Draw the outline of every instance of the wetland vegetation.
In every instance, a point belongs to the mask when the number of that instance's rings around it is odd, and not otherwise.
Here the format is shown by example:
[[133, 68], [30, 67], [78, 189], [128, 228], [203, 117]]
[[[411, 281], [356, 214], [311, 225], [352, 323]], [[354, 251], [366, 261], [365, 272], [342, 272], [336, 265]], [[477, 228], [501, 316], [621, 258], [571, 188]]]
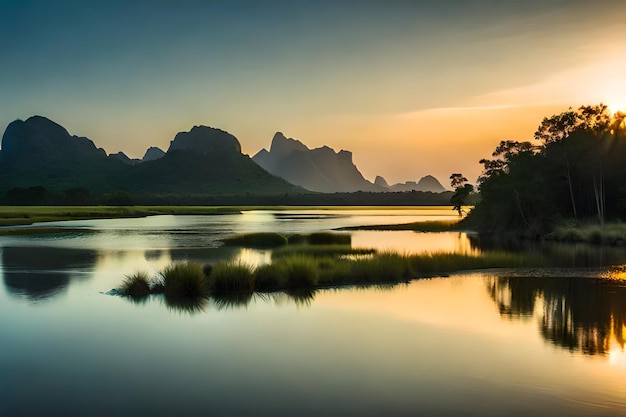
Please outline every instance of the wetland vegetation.
[[419, 278], [450, 274], [454, 272], [490, 268], [544, 266], [547, 262], [540, 257], [501, 251], [492, 251], [475, 254], [464, 254], [448, 252], [439, 252], [424, 254], [403, 254], [392, 252], [379, 252], [372, 249], [354, 249], [350, 247], [350, 235], [338, 233], [321, 233], [286, 235], [265, 232], [240, 235], [224, 239], [228, 244], [264, 248], [280, 243], [280, 247], [272, 255], [271, 263], [253, 266], [240, 261], [221, 261], [211, 264], [187, 261], [170, 265], [151, 279], [146, 272], [138, 272], [127, 277], [116, 292], [135, 299], [163, 293], [167, 299], [192, 300], [200, 298], [236, 296], [246, 300], [253, 292], [273, 292], [302, 293], [321, 288], [344, 286], [392, 285]]

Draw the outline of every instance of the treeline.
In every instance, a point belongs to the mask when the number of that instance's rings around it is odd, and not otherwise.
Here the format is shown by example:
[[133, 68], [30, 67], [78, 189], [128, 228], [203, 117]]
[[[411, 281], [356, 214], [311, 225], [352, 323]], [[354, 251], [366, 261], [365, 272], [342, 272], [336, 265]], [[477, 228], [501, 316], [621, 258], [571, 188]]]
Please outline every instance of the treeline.
[[409, 192], [392, 192], [384, 193], [364, 192], [342, 193], [286, 193], [278, 195], [257, 195], [246, 193], [223, 195], [215, 194], [211, 195], [203, 194], [135, 194], [122, 190], [103, 194], [95, 195], [87, 188], [73, 188], [58, 192], [49, 190], [42, 186], [14, 187], [7, 191], [0, 203], [6, 205], [106, 205], [119, 206], [142, 205], [204, 205], [208, 206], [221, 205], [281, 205], [312, 206], [318, 205], [339, 206], [364, 206], [368, 205], [379, 206], [448, 205], [450, 200], [451, 192], [438, 193], [413, 191]]
[[533, 142], [508, 140], [500, 142], [492, 154], [492, 159], [481, 159], [484, 170], [478, 181], [480, 200], [468, 217], [468, 221], [482, 231], [500, 233], [514, 233], [530, 237], [536, 237], [550, 231], [557, 224], [567, 219], [573, 222], [603, 222], [626, 219], [626, 138], [625, 113], [619, 112], [611, 115], [604, 104], [593, 106], [585, 106], [543, 119], [535, 134]]
[[70, 205], [75, 206], [98, 205], [129, 205], [133, 202], [128, 192], [122, 191], [111, 193], [107, 193], [94, 198], [90, 190], [86, 188], [80, 187], [67, 189], [61, 192], [57, 192], [51, 191], [42, 186], [33, 186], [29, 187], [13, 187], [7, 191], [3, 203], [6, 205], [33, 205], [38, 206], [47, 205]]

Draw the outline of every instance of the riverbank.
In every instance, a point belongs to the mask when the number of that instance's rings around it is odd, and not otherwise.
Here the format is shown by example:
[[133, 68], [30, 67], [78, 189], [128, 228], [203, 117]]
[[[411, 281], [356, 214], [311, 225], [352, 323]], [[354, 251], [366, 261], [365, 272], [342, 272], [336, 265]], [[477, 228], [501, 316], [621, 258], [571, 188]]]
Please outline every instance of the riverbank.
[[36, 223], [77, 220], [144, 217], [154, 215], [208, 215], [240, 212], [242, 207], [198, 206], [0, 206], [0, 226], [22, 226]]
[[[370, 206], [0, 206], [0, 226], [5, 228], [0, 230], [0, 235], [7, 234], [22, 234], [39, 233], [35, 231], [13, 230], [6, 229], [11, 226], [26, 226], [38, 223], [74, 220], [125, 218], [135, 218], [156, 215], [212, 215], [236, 213], [253, 210], [386, 210], [414, 210], [415, 206], [390, 206], [386, 207]], [[441, 209], [442, 206], [429, 206], [424, 209]]]

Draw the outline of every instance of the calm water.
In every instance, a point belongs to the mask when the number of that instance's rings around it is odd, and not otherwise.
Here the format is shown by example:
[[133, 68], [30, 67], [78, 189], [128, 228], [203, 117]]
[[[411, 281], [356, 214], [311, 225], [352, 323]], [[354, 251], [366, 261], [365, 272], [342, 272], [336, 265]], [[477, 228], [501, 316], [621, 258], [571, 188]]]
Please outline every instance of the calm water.
[[[157, 296], [140, 304], [102, 293], [118, 286], [124, 275], [140, 270], [157, 271], [174, 260], [193, 259], [208, 261], [230, 258], [256, 263], [271, 262], [271, 252], [220, 248], [219, 239], [230, 234], [257, 231], [309, 232], [351, 225], [393, 223], [450, 218], [451, 210], [423, 210], [256, 212], [218, 216], [160, 216], [142, 219], [65, 222], [63, 226], [86, 229], [81, 233], [0, 238], [0, 415], [151, 415], [258, 415], [281, 416], [306, 415], [393, 415], [492, 416], [511, 415], [626, 416], [626, 355], [623, 350], [626, 319], [625, 269], [605, 267], [612, 263], [626, 263], [622, 250], [555, 246], [514, 248], [542, 253], [569, 267], [550, 277], [550, 271], [491, 271], [414, 281], [407, 285], [384, 288], [324, 290], [297, 300], [283, 294], [256, 296], [248, 300], [211, 300], [194, 313], [172, 309]], [[462, 233], [352, 232], [352, 246], [419, 252], [442, 250], [473, 252], [481, 250], [474, 237]]]

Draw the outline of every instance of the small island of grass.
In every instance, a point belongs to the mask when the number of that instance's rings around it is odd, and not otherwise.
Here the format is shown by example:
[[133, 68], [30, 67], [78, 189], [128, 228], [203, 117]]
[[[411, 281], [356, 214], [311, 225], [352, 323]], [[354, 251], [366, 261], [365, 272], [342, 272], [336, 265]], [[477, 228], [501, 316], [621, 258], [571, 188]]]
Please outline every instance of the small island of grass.
[[[535, 266], [542, 266], [544, 260], [526, 255], [503, 252], [486, 252], [479, 254], [464, 254], [445, 252], [426, 254], [401, 254], [389, 252], [377, 252], [372, 249], [355, 249], [343, 244], [310, 244], [311, 241], [329, 242], [330, 233], [324, 239], [311, 235], [300, 235], [295, 244], [287, 244], [273, 251], [271, 263], [254, 267], [240, 262], [224, 261], [211, 265], [205, 265], [195, 262], [174, 263], [152, 278], [142, 272], [127, 276], [117, 293], [135, 300], [143, 299], [152, 294], [162, 294], [168, 304], [187, 306], [201, 304], [201, 300], [211, 299], [218, 300], [222, 305], [239, 304], [251, 299], [253, 293], [284, 292], [288, 294], [311, 294], [316, 290], [322, 288], [349, 286], [393, 285], [407, 282], [413, 279], [429, 277], [461, 271], [493, 268]], [[252, 237], [240, 236], [235, 241], [258, 244], [262, 236], [276, 242], [277, 237], [267, 234]], [[286, 242], [293, 240], [286, 236]]]

